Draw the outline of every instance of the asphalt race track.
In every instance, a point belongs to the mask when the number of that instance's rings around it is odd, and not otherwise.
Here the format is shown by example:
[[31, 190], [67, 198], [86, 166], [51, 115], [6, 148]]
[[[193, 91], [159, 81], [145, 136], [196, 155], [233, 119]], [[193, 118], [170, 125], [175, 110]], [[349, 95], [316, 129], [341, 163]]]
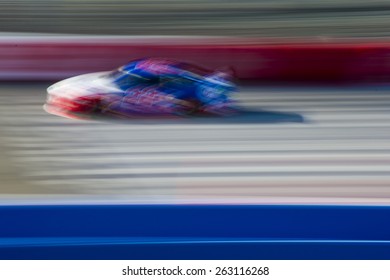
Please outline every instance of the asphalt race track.
[[67, 119], [48, 114], [41, 109], [45, 99], [47, 83], [26, 83], [22, 84], [2, 83], [0, 87], [0, 166], [1, 188], [0, 203], [16, 203], [20, 201], [33, 200], [40, 203], [84, 202], [179, 203], [274, 203], [339, 204], [390, 204], [390, 87], [381, 86], [341, 87], [285, 87], [281, 86], [243, 87], [237, 98], [250, 112], [242, 116], [223, 119], [196, 119], [186, 120], [117, 122], [111, 121], [84, 121]]

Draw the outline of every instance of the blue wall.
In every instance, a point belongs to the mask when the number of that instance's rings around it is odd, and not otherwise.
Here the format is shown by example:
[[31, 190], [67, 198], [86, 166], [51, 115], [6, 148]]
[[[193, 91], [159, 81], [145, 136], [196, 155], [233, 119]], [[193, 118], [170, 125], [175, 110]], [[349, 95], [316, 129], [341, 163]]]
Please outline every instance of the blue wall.
[[390, 207], [370, 206], [261, 206], [147, 205], [89, 205], [83, 206], [70, 205], [66, 206], [0, 206], [0, 259], [390, 259]]

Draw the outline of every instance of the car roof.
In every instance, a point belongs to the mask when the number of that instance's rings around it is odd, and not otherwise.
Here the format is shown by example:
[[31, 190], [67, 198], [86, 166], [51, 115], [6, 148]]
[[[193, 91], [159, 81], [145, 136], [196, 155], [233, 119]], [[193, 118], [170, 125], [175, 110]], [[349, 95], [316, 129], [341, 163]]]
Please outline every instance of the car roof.
[[118, 70], [122, 72], [126, 72], [127, 69], [129, 69], [133, 68], [136, 64], [148, 61], [151, 63], [162, 64], [168, 64], [173, 67], [178, 68], [178, 69], [188, 71], [201, 76], [205, 76], [210, 74], [214, 71], [191, 63], [178, 61], [172, 59], [158, 58], [145, 58], [143, 59], [139, 59], [131, 61], [128, 63], [118, 68]]

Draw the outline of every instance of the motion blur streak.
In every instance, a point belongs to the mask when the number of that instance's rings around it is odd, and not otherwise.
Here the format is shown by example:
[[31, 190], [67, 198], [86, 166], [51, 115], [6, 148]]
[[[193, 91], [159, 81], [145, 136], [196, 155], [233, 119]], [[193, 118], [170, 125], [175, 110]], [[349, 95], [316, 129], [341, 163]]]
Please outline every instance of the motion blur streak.
[[[0, 57], [0, 80], [0, 104], [0, 203], [13, 203], [24, 195], [28, 201], [37, 198], [52, 203], [62, 200], [148, 203], [313, 203], [390, 204], [390, 98], [388, 82], [390, 75], [390, 2], [386, 0], [292, 0], [267, 1], [263, 0], [143, 0], [0, 0]], [[239, 89], [238, 101], [244, 108], [261, 111], [243, 118], [130, 121], [126, 122], [100, 122], [73, 120], [47, 114], [41, 107], [46, 99], [46, 89], [52, 82], [83, 73], [110, 70], [133, 59], [157, 56], [181, 60], [216, 69], [222, 66], [234, 66], [236, 78], [281, 85], [285, 82], [330, 82], [334, 87], [295, 87], [247, 86]], [[335, 87], [340, 82], [366, 82], [371, 86]], [[289, 47], [285, 42], [297, 42]], [[33, 83], [25, 81], [46, 81]]]
[[389, 1], [383, 0], [328, 0], [322, 1], [300, 0], [281, 0], [277, 1], [253, 0], [230, 1], [226, 0], [115, 0], [111, 1], [97, 0], [14, 0], [1, 1], [0, 18], [1, 31], [10, 32], [31, 32], [89, 34], [157, 35], [229, 35], [269, 37], [282, 37], [301, 36], [320, 37], [325, 40], [329, 37], [381, 37], [389, 35], [390, 5]]
[[390, 96], [386, 87], [313, 88], [259, 87], [244, 87], [239, 96], [243, 106], [263, 111], [257, 115], [247, 119], [198, 120], [127, 122], [94, 122], [71, 120], [46, 114], [41, 107], [48, 84], [42, 83], [18, 84], [2, 84], [0, 90], [0, 123], [2, 156], [1, 175], [8, 180], [0, 189], [4, 198], [19, 194], [39, 194], [39, 199], [44, 199], [43, 194], [60, 199], [117, 201], [159, 203], [333, 203], [374, 204], [390, 202]]

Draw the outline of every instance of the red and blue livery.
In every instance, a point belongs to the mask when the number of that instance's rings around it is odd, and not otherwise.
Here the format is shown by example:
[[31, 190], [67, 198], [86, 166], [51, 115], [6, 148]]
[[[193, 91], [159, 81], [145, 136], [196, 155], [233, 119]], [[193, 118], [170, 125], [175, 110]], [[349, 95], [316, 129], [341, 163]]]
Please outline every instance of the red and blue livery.
[[225, 71], [212, 71], [187, 63], [165, 59], [153, 58], [147, 58], [133, 61], [113, 71], [102, 72], [86, 74], [74, 77], [58, 82], [48, 88], [48, 96], [44, 108], [47, 112], [57, 115], [73, 118], [87, 118], [100, 115], [127, 118], [161, 117], [166, 116], [190, 116], [205, 115], [222, 116], [235, 114], [236, 110], [235, 102], [231, 98], [231, 94], [236, 91], [236, 86], [231, 82], [232, 76]]

